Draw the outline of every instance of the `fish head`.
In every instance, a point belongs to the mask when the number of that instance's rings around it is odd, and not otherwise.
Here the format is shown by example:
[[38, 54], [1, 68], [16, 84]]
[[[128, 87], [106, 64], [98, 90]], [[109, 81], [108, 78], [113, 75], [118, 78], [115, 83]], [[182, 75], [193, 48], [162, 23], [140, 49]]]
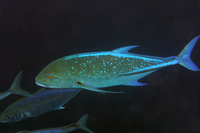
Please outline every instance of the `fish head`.
[[71, 87], [72, 80], [68, 74], [68, 71], [67, 73], [65, 66], [66, 66], [61, 60], [57, 60], [53, 62], [48, 65], [37, 75], [35, 79], [35, 83], [40, 86], [47, 88], [60, 88]]
[[15, 114], [10, 115], [12, 114], [5, 114], [0, 116], [0, 123], [9, 123], [21, 121], [23, 119], [23, 115], [20, 113], [16, 113], [18, 114], [13, 115]]

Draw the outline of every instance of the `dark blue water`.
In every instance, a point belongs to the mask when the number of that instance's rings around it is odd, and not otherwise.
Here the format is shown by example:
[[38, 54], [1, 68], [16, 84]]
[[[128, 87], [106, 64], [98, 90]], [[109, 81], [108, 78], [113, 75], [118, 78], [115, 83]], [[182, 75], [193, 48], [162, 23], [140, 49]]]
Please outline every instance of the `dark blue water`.
[[[0, 0], [0, 65], [0, 83], [1, 92], [8, 89], [17, 73], [22, 70], [23, 72], [21, 87], [30, 92], [34, 92], [41, 88], [35, 84], [34, 78], [44, 67], [54, 60], [67, 55], [86, 52], [106, 51], [129, 45], [140, 45], [140, 47], [130, 51], [140, 54], [144, 54], [164, 57], [177, 55], [192, 38], [200, 34], [200, 2], [193, 0], [160, 1], [158, 0], [117, 0], [89, 0], [85, 1], [77, 0], [59, 0], [55, 1], [51, 0], [32, 1], [20, 0]], [[53, 111], [37, 117], [10, 124], [0, 124], [0, 132], [5, 133], [11, 131], [30, 130], [42, 128], [62, 126], [76, 122], [83, 114], [89, 113], [89, 118], [87, 127], [96, 133], [187, 133], [196, 133], [200, 132], [199, 105], [199, 99], [200, 73], [190, 71], [180, 65], [176, 65], [161, 69], [142, 79], [141, 82], [148, 82], [149, 85], [141, 87], [119, 86], [107, 88], [107, 90], [118, 91], [124, 91], [124, 94], [101, 94], [84, 90], [67, 103], [64, 110]], [[16, 95], [12, 95], [0, 101], [0, 113], [13, 102], [21, 97]], [[191, 56], [192, 60], [200, 67], [200, 40], [195, 47]], [[78, 130], [73, 133], [85, 132], [81, 130]]]

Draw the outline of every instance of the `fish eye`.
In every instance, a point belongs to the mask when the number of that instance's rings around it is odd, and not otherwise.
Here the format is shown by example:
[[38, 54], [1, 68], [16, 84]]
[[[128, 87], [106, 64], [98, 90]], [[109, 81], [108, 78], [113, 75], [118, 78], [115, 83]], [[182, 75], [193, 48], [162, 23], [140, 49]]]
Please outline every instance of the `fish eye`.
[[45, 76], [48, 78], [46, 79], [54, 79], [54, 76], [50, 75]]
[[45, 75], [48, 80], [52, 81], [58, 78], [52, 74], [47, 74]]
[[6, 115], [7, 118], [10, 118], [10, 115]]

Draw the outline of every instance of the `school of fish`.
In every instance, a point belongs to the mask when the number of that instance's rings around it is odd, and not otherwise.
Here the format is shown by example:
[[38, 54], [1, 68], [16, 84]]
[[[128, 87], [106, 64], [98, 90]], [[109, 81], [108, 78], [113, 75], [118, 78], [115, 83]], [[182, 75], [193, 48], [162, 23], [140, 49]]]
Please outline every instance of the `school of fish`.
[[[1, 93], [0, 94], [0, 100], [5, 98], [12, 94], [17, 94], [25, 97], [22, 98], [13, 103], [9, 106], [1, 113], [0, 118], [0, 123], [8, 123], [17, 122], [29, 118], [39, 116], [50, 111], [64, 109], [63, 105], [65, 104], [75, 96], [83, 89], [103, 93], [124, 93], [122, 92], [107, 91], [98, 88], [102, 88], [120, 85], [135, 86], [142, 86], [148, 84], [137, 81], [155, 71], [161, 68], [172, 65], [179, 64], [193, 71], [198, 71], [200, 70], [194, 63], [190, 58], [191, 53], [194, 47], [200, 36], [197, 36], [189, 42], [181, 52], [177, 56], [165, 57], [160, 57], [130, 53], [127, 51], [139, 46], [128, 46], [116, 49], [111, 51], [97, 52], [93, 52], [77, 54], [66, 56], [61, 58], [54, 61], [48, 65], [37, 75], [35, 79], [35, 83], [40, 86], [45, 87], [36, 92], [32, 94], [20, 88], [20, 84], [22, 76], [22, 72], [19, 72], [15, 78], [9, 89]], [[85, 114], [75, 123], [66, 126], [53, 128], [39, 129], [31, 131], [26, 130], [17, 132], [18, 133], [67, 133], [75, 130], [76, 129], [81, 129], [87, 132], [92, 133], [94, 132], [85, 127], [89, 114]]]

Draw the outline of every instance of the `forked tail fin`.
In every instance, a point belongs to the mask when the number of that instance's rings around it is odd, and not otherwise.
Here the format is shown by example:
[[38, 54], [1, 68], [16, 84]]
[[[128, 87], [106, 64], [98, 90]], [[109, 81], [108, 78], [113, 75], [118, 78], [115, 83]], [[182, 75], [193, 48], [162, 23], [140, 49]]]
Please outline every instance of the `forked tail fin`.
[[9, 91], [13, 93], [14, 94], [16, 94], [24, 96], [33, 96], [33, 95], [26, 91], [21, 89], [20, 86], [20, 84], [22, 76], [22, 71], [20, 71], [15, 78], [12, 84], [9, 89]]
[[88, 118], [89, 115], [87, 114], [83, 115], [76, 123], [77, 124], [81, 127], [79, 128], [90, 133], [95, 133], [89, 129], [85, 126], [87, 122]]
[[176, 58], [181, 61], [179, 63], [179, 64], [189, 69], [190, 70], [194, 71], [198, 71], [200, 70], [196, 65], [191, 59], [190, 56], [193, 49], [196, 43], [200, 37], [200, 35], [196, 37], [189, 42], [181, 52]]
[[21, 89], [20, 86], [21, 79], [22, 75], [22, 72], [19, 72], [17, 76], [15, 78], [12, 84], [9, 89], [1, 93], [0, 94], [0, 100], [1, 100], [7, 97], [12, 94], [16, 94], [24, 96], [31, 96], [32, 98], [33, 95], [26, 91]]

